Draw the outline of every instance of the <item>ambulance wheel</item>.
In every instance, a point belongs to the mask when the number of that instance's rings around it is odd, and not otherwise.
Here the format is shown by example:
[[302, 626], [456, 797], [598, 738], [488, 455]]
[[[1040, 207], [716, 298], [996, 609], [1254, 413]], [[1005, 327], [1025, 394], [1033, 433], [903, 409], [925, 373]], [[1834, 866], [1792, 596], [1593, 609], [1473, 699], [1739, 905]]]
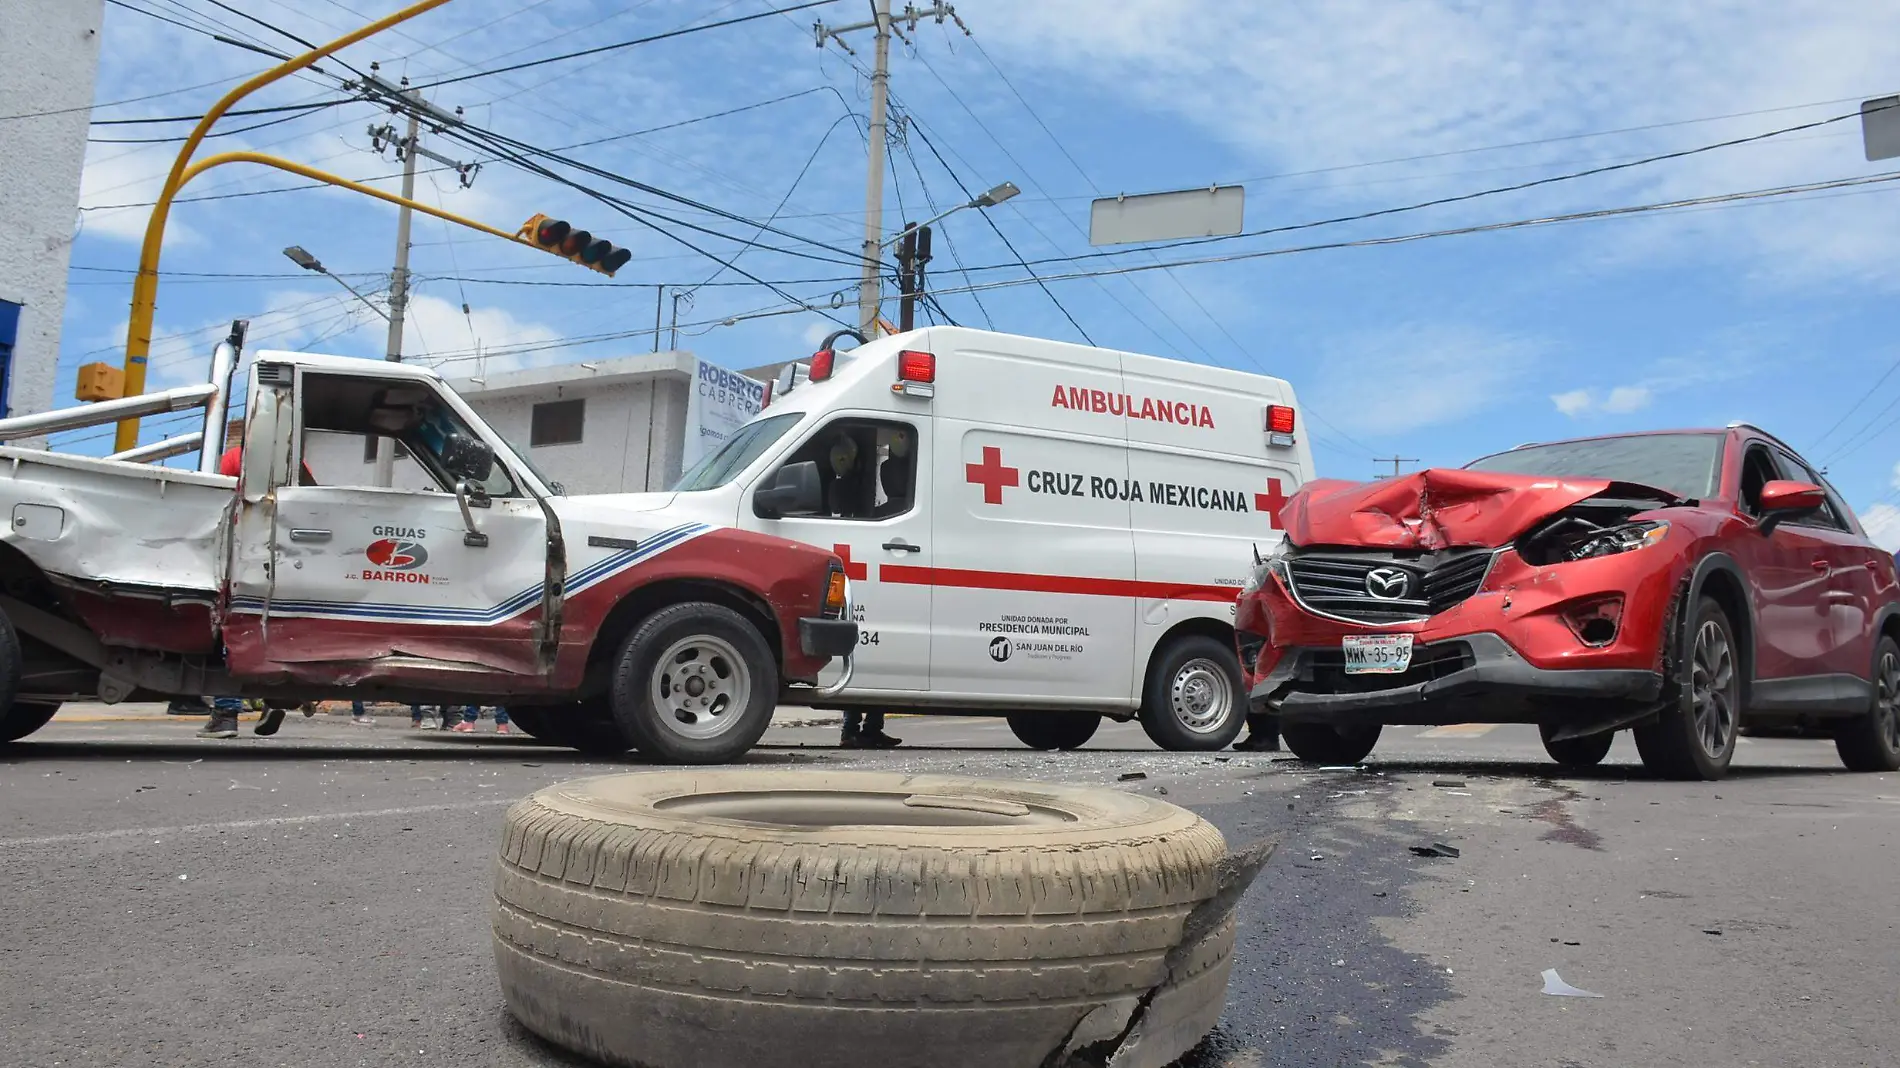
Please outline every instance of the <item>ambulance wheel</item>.
[[614, 717], [644, 756], [660, 764], [710, 764], [734, 761], [755, 745], [769, 725], [779, 692], [778, 668], [770, 647], [754, 625], [731, 608], [704, 602], [685, 602], [659, 610], [639, 624], [624, 642], [614, 667], [609, 695]]
[[1094, 713], [1056, 712], [1018, 712], [1007, 715], [1007, 722], [1015, 736], [1029, 748], [1041, 750], [1072, 750], [1080, 747], [1090, 740], [1099, 728], [1102, 717]]
[[1152, 742], [1169, 751], [1217, 751], [1230, 746], [1245, 724], [1244, 685], [1236, 653], [1231, 645], [1203, 635], [1185, 635], [1164, 646], [1152, 659], [1138, 718]]
[[1281, 723], [1282, 739], [1295, 756], [1305, 762], [1322, 765], [1345, 765], [1356, 764], [1370, 754], [1375, 747], [1382, 731], [1380, 724], [1339, 726], [1323, 723]]

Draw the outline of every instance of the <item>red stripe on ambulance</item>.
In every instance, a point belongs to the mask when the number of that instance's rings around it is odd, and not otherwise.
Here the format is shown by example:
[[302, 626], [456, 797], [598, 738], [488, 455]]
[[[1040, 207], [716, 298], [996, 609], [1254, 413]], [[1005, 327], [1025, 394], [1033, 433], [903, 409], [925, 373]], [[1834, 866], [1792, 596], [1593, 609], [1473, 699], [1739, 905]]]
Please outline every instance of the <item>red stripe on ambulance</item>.
[[943, 587], [1196, 601], [1228, 602], [1237, 600], [1238, 587], [1211, 585], [942, 568], [913, 565], [884, 564], [879, 567], [879, 580], [888, 583]]

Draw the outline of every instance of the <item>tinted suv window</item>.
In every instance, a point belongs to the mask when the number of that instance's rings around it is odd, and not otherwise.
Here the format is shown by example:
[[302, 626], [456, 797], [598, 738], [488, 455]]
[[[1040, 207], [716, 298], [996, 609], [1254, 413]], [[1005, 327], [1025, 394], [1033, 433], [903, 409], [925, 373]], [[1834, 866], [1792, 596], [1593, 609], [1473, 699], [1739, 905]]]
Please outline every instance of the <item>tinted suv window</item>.
[[1822, 487], [1829, 501], [1819, 512], [1790, 521], [1803, 525], [1842, 530], [1850, 529], [1843, 518], [1844, 506], [1838, 504], [1837, 499], [1823, 479], [1803, 462], [1785, 451], [1775, 450], [1786, 479], [1805, 482]]
[[1523, 447], [1468, 463], [1469, 470], [1558, 477], [1593, 478], [1629, 482], [1666, 490], [1685, 498], [1698, 499], [1715, 496], [1724, 434], [1651, 434], [1601, 438]]

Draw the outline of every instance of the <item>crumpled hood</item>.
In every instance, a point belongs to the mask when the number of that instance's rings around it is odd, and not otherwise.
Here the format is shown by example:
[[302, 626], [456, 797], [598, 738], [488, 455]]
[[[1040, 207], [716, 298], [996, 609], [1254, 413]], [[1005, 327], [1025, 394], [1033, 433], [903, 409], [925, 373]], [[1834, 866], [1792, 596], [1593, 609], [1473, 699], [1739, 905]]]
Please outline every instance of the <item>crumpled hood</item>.
[[1328, 480], [1309, 481], [1283, 508], [1281, 519], [1289, 541], [1296, 546], [1342, 546], [1429, 551], [1453, 547], [1495, 547], [1504, 545], [1545, 518], [1614, 488], [1614, 496], [1656, 499], [1659, 507], [1676, 502], [1675, 495], [1663, 490], [1608, 480], [1508, 474], [1457, 469], [1429, 469], [1409, 475], [1368, 483]]

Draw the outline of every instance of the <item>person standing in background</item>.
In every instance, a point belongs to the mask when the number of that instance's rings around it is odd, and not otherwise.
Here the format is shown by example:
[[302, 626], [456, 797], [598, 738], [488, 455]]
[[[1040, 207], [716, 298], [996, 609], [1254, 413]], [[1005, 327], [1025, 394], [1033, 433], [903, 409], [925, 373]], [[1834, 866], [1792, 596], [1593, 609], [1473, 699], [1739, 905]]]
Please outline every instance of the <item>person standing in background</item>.
[[[472, 733], [477, 731], [482, 706], [470, 705], [463, 709], [460, 722], [450, 729], [459, 733]], [[496, 706], [495, 711], [496, 733], [505, 735], [511, 733], [506, 707]]]

